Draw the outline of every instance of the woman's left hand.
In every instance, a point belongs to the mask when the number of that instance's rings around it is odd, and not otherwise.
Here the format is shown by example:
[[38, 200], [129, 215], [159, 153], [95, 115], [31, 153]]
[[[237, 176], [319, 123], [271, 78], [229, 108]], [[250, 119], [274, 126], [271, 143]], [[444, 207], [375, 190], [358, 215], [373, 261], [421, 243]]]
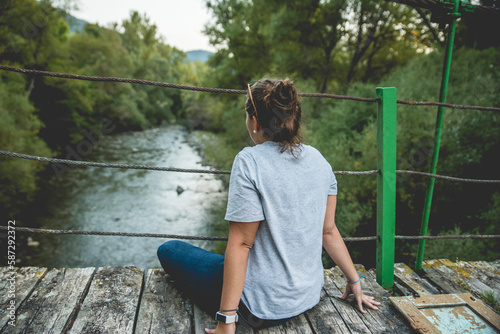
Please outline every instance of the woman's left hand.
[[362, 306], [365, 305], [374, 310], [378, 310], [377, 304], [378, 305], [382, 304], [374, 300], [374, 297], [365, 295], [362, 291], [361, 282], [354, 283], [356, 284], [347, 283], [345, 291], [343, 295], [338, 298], [345, 300], [352, 292], [354, 295], [359, 309], [364, 315], [366, 312]]
[[236, 327], [235, 323], [228, 324], [224, 324], [219, 322], [216, 329], [211, 329], [205, 328], [205, 332], [208, 334], [234, 334], [235, 332]]

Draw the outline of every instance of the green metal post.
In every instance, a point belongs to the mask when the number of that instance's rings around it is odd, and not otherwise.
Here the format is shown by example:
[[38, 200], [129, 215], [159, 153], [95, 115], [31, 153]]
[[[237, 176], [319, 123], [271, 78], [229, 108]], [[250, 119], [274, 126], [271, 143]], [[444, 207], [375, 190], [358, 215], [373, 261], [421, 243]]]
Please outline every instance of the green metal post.
[[[439, 101], [443, 103], [446, 103], [448, 85], [451, 65], [452, 53], [454, 41], [456, 25], [456, 21], [460, 15], [459, 10], [460, 0], [454, 0], [454, 11], [450, 14], [453, 19], [451, 23], [445, 55]], [[445, 108], [440, 106], [439, 105], [436, 124], [435, 135], [435, 141], [433, 157], [430, 172], [431, 174], [435, 174], [438, 161], [444, 115]], [[430, 177], [429, 185], [427, 189], [423, 211], [420, 234], [422, 236], [426, 236], [427, 233], [435, 181], [435, 179]], [[424, 255], [425, 239], [421, 239], [419, 242], [415, 267], [416, 270], [421, 270]]]
[[377, 96], [380, 100], [378, 104], [377, 123], [378, 168], [380, 172], [377, 177], [377, 234], [378, 238], [377, 243], [376, 274], [377, 282], [384, 288], [389, 289], [393, 287], [394, 283], [395, 237], [396, 184], [396, 105], [396, 88], [392, 87], [376, 89]]

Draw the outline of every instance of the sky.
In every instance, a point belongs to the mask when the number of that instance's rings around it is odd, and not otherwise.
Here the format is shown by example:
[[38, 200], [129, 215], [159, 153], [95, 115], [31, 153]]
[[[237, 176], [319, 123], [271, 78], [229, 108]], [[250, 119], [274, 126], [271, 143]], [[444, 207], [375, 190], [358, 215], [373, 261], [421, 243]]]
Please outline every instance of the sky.
[[150, 22], [158, 27], [159, 34], [163, 36], [165, 43], [178, 48], [183, 51], [200, 50], [215, 51], [215, 48], [209, 44], [209, 38], [202, 33], [205, 24], [213, 21], [209, 12], [205, 5], [205, 0], [94, 0], [78, 0], [78, 10], [71, 11], [71, 14], [90, 23], [97, 23], [102, 26], [107, 26], [108, 23], [115, 22], [121, 23], [124, 19], [129, 18], [131, 10], [137, 10], [140, 14], [145, 14], [150, 18]]

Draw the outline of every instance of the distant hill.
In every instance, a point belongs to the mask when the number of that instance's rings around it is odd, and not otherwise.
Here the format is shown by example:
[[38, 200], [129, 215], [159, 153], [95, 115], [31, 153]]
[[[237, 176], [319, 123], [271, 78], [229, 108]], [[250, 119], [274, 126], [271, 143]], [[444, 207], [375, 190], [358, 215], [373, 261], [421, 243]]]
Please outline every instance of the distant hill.
[[[203, 50], [193, 50], [185, 52], [187, 53], [186, 61], [187, 63], [191, 62], [200, 61], [204, 63], [215, 53]], [[69, 14], [66, 14], [65, 19], [70, 27], [70, 32], [75, 33], [79, 31], [82, 31], [87, 21], [80, 19]]]
[[200, 61], [204, 63], [215, 53], [211, 52], [202, 50], [194, 50], [192, 51], [187, 51], [186, 53], [187, 55], [186, 62], [194, 62], [199, 60]]
[[67, 22], [70, 27], [70, 31], [71, 33], [75, 33], [79, 31], [82, 31], [87, 21], [75, 17], [69, 14], [66, 14], [65, 17], [66, 22]]

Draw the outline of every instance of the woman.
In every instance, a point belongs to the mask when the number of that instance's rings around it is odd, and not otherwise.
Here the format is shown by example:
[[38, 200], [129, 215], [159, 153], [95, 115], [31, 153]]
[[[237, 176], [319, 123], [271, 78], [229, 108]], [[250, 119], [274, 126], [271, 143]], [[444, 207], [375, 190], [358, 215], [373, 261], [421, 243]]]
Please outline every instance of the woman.
[[330, 165], [316, 149], [301, 142], [300, 125], [302, 113], [296, 89], [290, 80], [262, 79], [253, 85], [249, 84], [246, 102], [246, 125], [250, 135], [256, 146], [244, 148], [235, 158], [231, 174], [227, 209], [225, 219], [229, 221], [229, 235], [225, 255], [218, 255], [179, 241], [169, 241], [158, 248], [158, 256], [162, 265], [182, 290], [209, 312], [215, 312], [218, 323], [216, 330], [205, 329], [207, 333], [234, 333], [236, 321], [241, 318], [254, 328], [270, 327], [283, 323], [315, 306], [319, 302], [324, 276], [322, 262], [322, 246], [345, 274], [348, 281], [344, 294], [340, 298], [345, 299], [349, 294], [354, 293], [360, 312], [365, 313], [363, 304], [377, 311], [379, 303], [372, 298], [363, 294], [359, 277], [335, 223], [337, 183]]

